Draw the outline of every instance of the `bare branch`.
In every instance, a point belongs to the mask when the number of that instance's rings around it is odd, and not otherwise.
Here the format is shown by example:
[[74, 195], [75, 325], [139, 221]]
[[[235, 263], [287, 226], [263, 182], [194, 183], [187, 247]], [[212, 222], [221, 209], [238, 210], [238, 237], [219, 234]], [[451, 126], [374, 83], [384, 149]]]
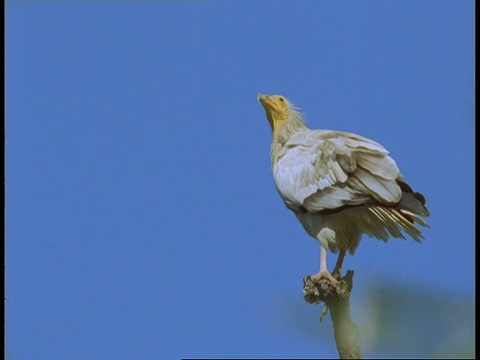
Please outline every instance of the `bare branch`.
[[351, 316], [349, 299], [353, 285], [353, 278], [354, 272], [349, 270], [343, 278], [334, 287], [327, 279], [316, 280], [307, 275], [303, 280], [304, 284], [304, 298], [306, 302], [313, 304], [318, 304], [323, 301], [330, 311], [330, 315], [333, 323], [335, 339], [340, 359], [361, 359], [362, 355], [360, 349], [360, 334], [357, 325], [352, 321]]

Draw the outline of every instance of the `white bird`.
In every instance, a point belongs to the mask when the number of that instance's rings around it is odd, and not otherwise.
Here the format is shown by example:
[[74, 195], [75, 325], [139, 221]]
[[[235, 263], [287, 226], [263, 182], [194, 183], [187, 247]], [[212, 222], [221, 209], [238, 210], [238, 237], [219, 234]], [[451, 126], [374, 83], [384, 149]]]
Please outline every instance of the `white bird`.
[[[397, 165], [383, 146], [373, 140], [351, 133], [326, 130], [312, 130], [306, 127], [300, 112], [284, 96], [259, 94], [258, 99], [263, 106], [272, 129], [271, 163], [275, 185], [287, 208], [293, 211], [308, 234], [320, 242], [320, 271], [312, 277], [316, 279], [326, 278], [335, 285], [341, 274], [341, 267], [347, 250], [353, 255], [359, 244], [362, 234], [377, 238], [386, 242], [390, 236], [396, 238], [404, 238], [404, 232], [419, 243], [423, 237], [417, 225], [429, 227], [422, 217], [429, 217], [429, 212], [425, 206], [425, 199], [423, 195], [413, 191], [403, 178]], [[327, 267], [327, 249], [340, 253], [335, 267], [331, 275]]]

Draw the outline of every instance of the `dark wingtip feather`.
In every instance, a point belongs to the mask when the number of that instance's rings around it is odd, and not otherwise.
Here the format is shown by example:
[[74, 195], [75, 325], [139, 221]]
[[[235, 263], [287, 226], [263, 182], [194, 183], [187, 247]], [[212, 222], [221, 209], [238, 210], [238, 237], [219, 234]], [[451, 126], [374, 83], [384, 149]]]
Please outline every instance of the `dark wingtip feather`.
[[416, 192], [414, 192], [412, 193], [415, 198], [423, 205], [425, 205], [426, 201], [426, 200], [423, 194]]
[[[430, 211], [425, 207], [426, 199], [424, 195], [418, 192], [414, 192], [412, 188], [408, 184], [401, 180], [397, 180], [398, 185], [402, 191], [403, 195], [402, 199], [400, 203], [400, 208], [404, 208], [415, 213], [420, 215], [426, 217], [430, 216]], [[410, 219], [407, 220], [410, 221]]]
[[396, 181], [398, 185], [403, 192], [406, 192], [413, 193], [413, 189], [406, 183], [402, 181], [397, 179]]

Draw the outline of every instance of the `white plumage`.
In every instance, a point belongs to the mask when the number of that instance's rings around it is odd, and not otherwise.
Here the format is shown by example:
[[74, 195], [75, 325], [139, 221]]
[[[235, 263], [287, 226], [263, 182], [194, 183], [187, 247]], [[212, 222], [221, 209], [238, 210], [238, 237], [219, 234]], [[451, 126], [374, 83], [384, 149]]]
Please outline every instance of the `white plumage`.
[[363, 233], [387, 242], [388, 237], [404, 238], [404, 232], [417, 241], [421, 241], [422, 235], [416, 224], [428, 226], [420, 216], [429, 216], [423, 195], [414, 192], [404, 180], [397, 165], [383, 146], [374, 141], [361, 136], [345, 132], [322, 130], [311, 130], [306, 127], [299, 112], [282, 96], [259, 95], [258, 98], [264, 107], [272, 129], [272, 168], [275, 184], [280, 195], [288, 208], [293, 211], [309, 235], [317, 239], [321, 246], [321, 258], [320, 271], [316, 276], [336, 281], [327, 270], [326, 257], [326, 249], [341, 251], [333, 274], [339, 276], [344, 255], [347, 250], [353, 254], [358, 246]]

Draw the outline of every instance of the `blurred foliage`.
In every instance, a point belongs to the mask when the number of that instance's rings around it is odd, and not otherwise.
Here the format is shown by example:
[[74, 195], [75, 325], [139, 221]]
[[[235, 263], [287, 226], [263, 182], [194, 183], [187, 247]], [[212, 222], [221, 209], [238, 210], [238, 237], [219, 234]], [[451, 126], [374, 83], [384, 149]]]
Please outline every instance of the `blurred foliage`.
[[366, 292], [360, 304], [361, 310], [357, 317], [366, 349], [394, 355], [435, 358], [475, 358], [475, 308], [472, 300], [455, 294], [450, 294], [446, 291], [440, 292], [404, 284], [392, 283], [380, 283]]
[[[374, 287], [354, 289], [351, 300], [352, 319], [360, 328], [363, 354], [365, 358], [395, 357], [400, 358], [475, 358], [475, 308], [473, 299], [463, 297], [457, 294], [450, 294], [446, 291], [442, 292], [406, 284], [407, 283], [377, 282]], [[265, 303], [264, 314], [271, 328], [291, 336], [299, 337], [313, 344], [332, 347], [332, 351], [335, 350], [331, 320], [328, 315], [321, 323], [318, 319], [323, 305], [314, 306], [304, 303], [300, 293], [295, 298], [279, 294], [274, 297], [278, 301]]]

